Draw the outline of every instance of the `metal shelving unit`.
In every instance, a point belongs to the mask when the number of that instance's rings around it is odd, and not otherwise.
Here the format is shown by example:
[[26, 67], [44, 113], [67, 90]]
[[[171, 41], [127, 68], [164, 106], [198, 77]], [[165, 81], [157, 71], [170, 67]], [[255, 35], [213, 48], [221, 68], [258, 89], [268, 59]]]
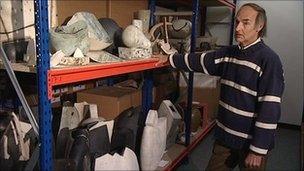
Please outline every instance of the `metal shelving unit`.
[[[53, 86], [76, 82], [93, 79], [112, 76], [139, 71], [145, 71], [145, 78], [143, 90], [143, 110], [147, 112], [151, 108], [152, 100], [152, 93], [153, 81], [150, 69], [160, 68], [165, 66], [156, 67], [157, 60], [155, 59], [143, 60], [110, 64], [104, 64], [92, 65], [74, 68], [52, 69], [50, 71], [49, 41], [48, 18], [48, 0], [35, 0], [35, 19], [37, 55], [38, 92], [39, 100], [39, 128], [40, 139], [39, 137], [40, 145], [40, 170], [53, 170], [52, 147], [52, 143], [51, 104], [50, 100], [52, 96], [52, 90]], [[207, 133], [215, 123], [210, 124], [207, 129], [206, 129], [199, 134], [197, 138], [190, 143], [191, 108], [192, 101], [193, 79], [193, 73], [190, 73], [189, 79], [188, 96], [188, 102], [187, 113], [185, 118], [186, 124], [186, 147], [183, 151], [166, 169], [167, 170], [173, 169], [182, 159], [189, 154], [189, 153]], [[199, 12], [199, 0], [193, 0], [193, 15], [192, 20], [193, 26], [192, 31], [191, 52], [194, 52], [197, 20]], [[149, 7], [153, 13], [155, 10], [155, 0], [150, 0]], [[223, 3], [231, 5], [231, 3], [227, 0], [218, 0]], [[152, 16], [151, 19], [151, 23], [154, 23], [156, 17]]]
[[48, 14], [48, 0], [35, 0], [35, 19], [36, 41], [37, 67], [38, 81], [38, 96], [39, 100], [38, 104], [39, 118], [39, 124], [40, 158], [40, 166], [41, 170], [45, 170], [49, 171], [53, 170], [52, 147], [52, 132], [51, 115], [52, 115], [50, 98], [49, 100], [48, 95], [48, 87], [47, 85], [48, 81], [48, 77], [47, 73], [50, 68], [49, 42]]

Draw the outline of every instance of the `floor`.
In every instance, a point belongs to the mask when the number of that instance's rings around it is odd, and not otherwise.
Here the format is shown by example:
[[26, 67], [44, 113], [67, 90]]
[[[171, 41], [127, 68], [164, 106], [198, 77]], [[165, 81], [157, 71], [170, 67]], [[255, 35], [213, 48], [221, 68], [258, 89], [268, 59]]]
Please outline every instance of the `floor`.
[[[295, 130], [280, 128], [278, 130], [275, 149], [272, 150], [268, 161], [266, 170], [285, 171], [296, 171], [300, 170], [300, 130]], [[213, 137], [213, 130], [208, 135], [193, 151], [189, 156], [187, 164], [184, 163], [177, 168], [178, 171], [187, 170], [204, 170], [208, 163], [209, 159], [211, 155], [213, 142], [214, 142]], [[237, 167], [235, 171], [239, 170]]]

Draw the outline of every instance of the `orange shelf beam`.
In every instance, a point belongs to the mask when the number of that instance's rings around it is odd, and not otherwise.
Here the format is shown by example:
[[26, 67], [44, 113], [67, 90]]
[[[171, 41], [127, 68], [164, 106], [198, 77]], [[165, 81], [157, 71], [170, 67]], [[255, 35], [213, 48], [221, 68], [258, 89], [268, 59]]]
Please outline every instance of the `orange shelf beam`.
[[165, 65], [156, 66], [157, 61], [158, 63], [158, 58], [151, 58], [147, 59], [119, 62], [115, 63], [99, 64], [92, 64], [85, 66], [76, 66], [64, 68], [56, 69], [52, 69], [48, 71], [48, 84], [49, 90], [48, 92], [50, 100], [52, 97], [52, 89], [54, 86], [83, 81], [113, 76], [129, 73], [164, 67]]
[[235, 9], [236, 7], [236, 5], [232, 2], [230, 1], [232, 0], [228, 1], [230, 0], [218, 0], [218, 1], [231, 8], [231, 9]]

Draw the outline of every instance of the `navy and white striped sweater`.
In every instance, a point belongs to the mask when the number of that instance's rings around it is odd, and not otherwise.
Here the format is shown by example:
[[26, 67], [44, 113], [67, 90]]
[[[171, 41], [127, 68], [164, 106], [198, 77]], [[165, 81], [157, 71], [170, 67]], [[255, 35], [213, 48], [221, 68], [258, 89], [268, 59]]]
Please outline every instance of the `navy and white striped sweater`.
[[266, 154], [274, 145], [274, 140], [277, 123], [280, 117], [280, 106], [284, 85], [283, 71], [281, 62], [277, 54], [273, 51], [259, 39], [256, 42], [242, 49], [237, 46], [233, 46], [225, 47], [219, 50], [207, 53], [199, 54], [185, 54], [187, 55], [175, 54], [170, 56], [169, 60], [172, 67], [189, 71], [202, 72], [211, 75], [220, 76], [221, 88], [216, 130], [215, 133], [215, 138], [231, 148], [237, 149], [248, 148], [253, 151], [260, 154]]

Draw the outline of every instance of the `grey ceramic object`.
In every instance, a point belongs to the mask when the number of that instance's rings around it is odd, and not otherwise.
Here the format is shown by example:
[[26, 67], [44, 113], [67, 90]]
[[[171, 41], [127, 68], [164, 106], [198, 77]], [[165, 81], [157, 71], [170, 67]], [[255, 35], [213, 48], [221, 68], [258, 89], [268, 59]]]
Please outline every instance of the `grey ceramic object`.
[[192, 24], [191, 23], [189, 20], [181, 19], [177, 19], [179, 20], [173, 20], [172, 22], [172, 26], [170, 26], [168, 27], [168, 31], [170, 38], [175, 38], [184, 39], [188, 37], [191, 33]]
[[175, 106], [173, 105], [171, 101], [167, 100], [164, 100], [161, 104], [158, 110], [158, 113], [160, 117], [166, 117], [167, 119], [167, 148], [168, 148], [174, 144], [178, 133], [180, 123], [182, 118]]
[[54, 52], [61, 50], [67, 56], [71, 56], [75, 51], [77, 47], [81, 50], [83, 54], [87, 53], [89, 49], [88, 32], [86, 23], [83, 21], [79, 21], [67, 26], [61, 26], [54, 28], [50, 29], [50, 37], [51, 45], [54, 50]]
[[90, 45], [90, 50], [102, 50], [106, 48], [112, 44], [112, 42], [108, 34], [102, 26], [98, 21], [98, 20], [92, 13], [86, 12], [78, 12], [73, 15], [73, 16], [69, 21], [67, 24], [67, 25], [71, 25], [79, 21], [83, 21], [87, 24], [88, 30], [88, 34]]
[[100, 24], [101, 24], [108, 34], [110, 38], [113, 43], [108, 47], [104, 50], [110, 53], [118, 54], [118, 47], [123, 46], [124, 46], [123, 42], [122, 41], [122, 34], [123, 30], [113, 19], [109, 18], [102, 18], [98, 19], [98, 20]]

